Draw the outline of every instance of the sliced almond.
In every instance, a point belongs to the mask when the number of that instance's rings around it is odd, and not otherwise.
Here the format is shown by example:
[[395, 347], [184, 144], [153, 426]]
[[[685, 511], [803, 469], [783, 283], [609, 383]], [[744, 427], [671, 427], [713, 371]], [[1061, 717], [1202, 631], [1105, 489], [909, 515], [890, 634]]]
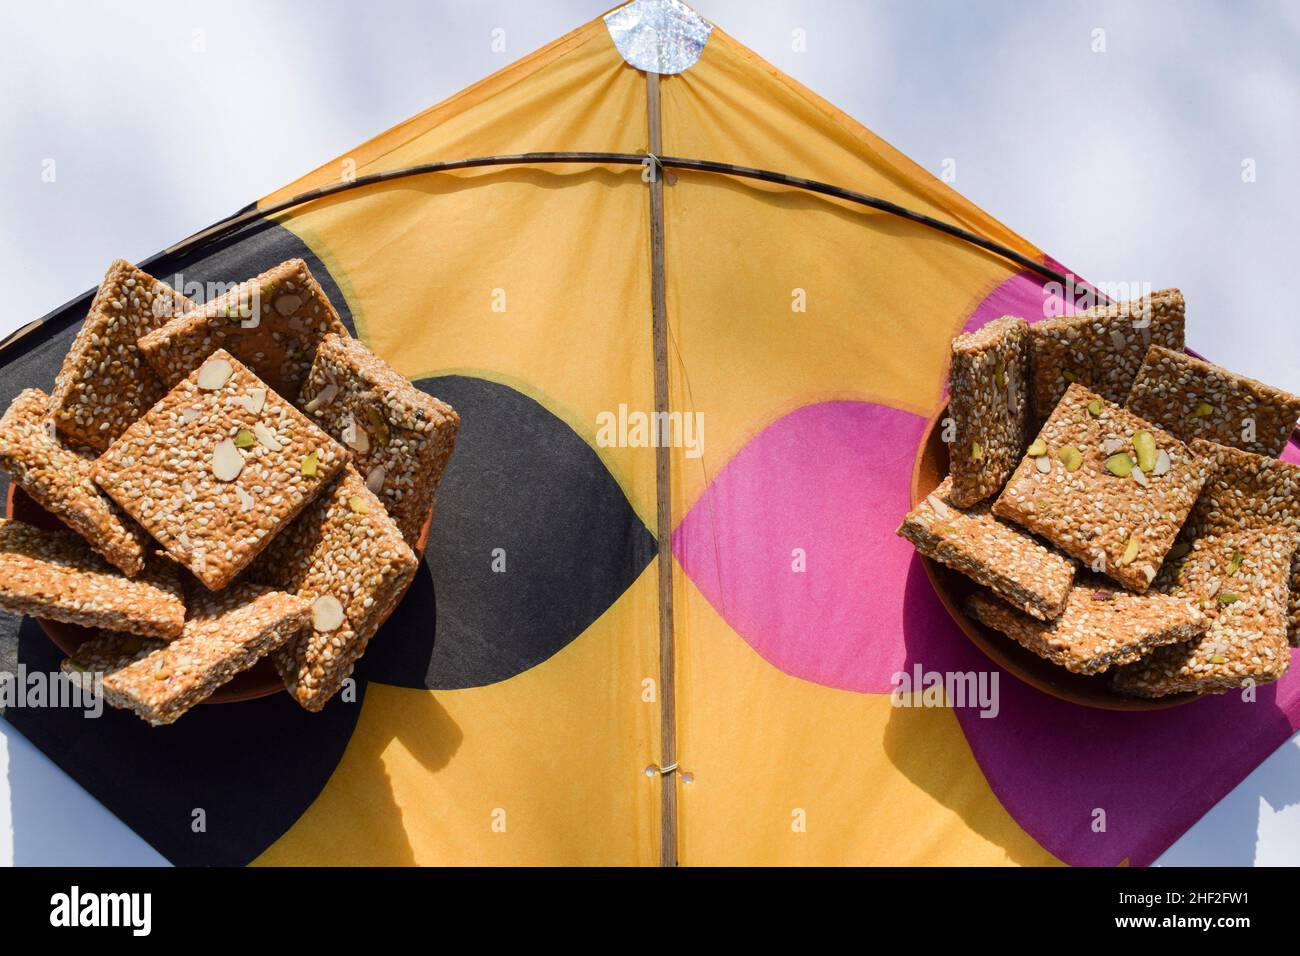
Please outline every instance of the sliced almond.
[[197, 376], [197, 383], [199, 388], [205, 390], [214, 390], [219, 389], [226, 384], [233, 372], [233, 368], [230, 362], [222, 358], [208, 359], [200, 369]]
[[211, 462], [212, 472], [217, 479], [223, 481], [232, 481], [239, 476], [244, 466], [245, 460], [232, 440], [226, 439], [217, 444], [214, 449]]
[[1111, 455], [1125, 448], [1125, 443], [1122, 439], [1116, 438], [1108, 438], [1102, 442], [1101, 447], [1102, 454]]
[[1149, 481], [1145, 473], [1139, 465], [1134, 464], [1130, 471], [1130, 476], [1141, 486], [1145, 487], [1149, 486]]
[[250, 414], [259, 414], [262, 410], [265, 404], [266, 396], [267, 392], [265, 388], [254, 388], [249, 390], [248, 394], [240, 399], [241, 403]]
[[184, 423], [189, 424], [193, 422], [197, 417], [199, 413], [199, 409], [192, 407], [185, 407], [181, 409], [181, 418]]
[[365, 480], [366, 487], [373, 493], [378, 494], [381, 492], [386, 478], [386, 469], [381, 464], [371, 469]]
[[278, 296], [274, 303], [274, 307], [281, 316], [287, 316], [295, 312], [301, 307], [303, 300], [300, 296], [293, 294], [285, 294]]
[[318, 631], [326, 632], [335, 630], [341, 626], [344, 620], [344, 609], [339, 600], [331, 595], [323, 595], [315, 600], [312, 605], [312, 617], [313, 627]]
[[954, 516], [952, 510], [936, 495], [932, 493], [926, 499], [931, 509], [942, 518], [951, 520]]
[[343, 443], [352, 449], [360, 453], [366, 453], [370, 447], [369, 435], [350, 415], [342, 431], [341, 436]]
[[1171, 469], [1171, 461], [1168, 452], [1161, 448], [1157, 453], [1155, 465], [1152, 471], [1153, 475], [1158, 476], [1166, 474]]
[[1115, 348], [1120, 350], [1124, 349], [1127, 343], [1125, 336], [1117, 329], [1112, 329], [1110, 332], [1110, 337]]
[[253, 432], [258, 441], [270, 451], [275, 452], [282, 450], [282, 445], [268, 426], [261, 422], [254, 424]]
[[1045, 455], [1035, 457], [1035, 466], [1038, 472], [1046, 474], [1050, 472], [1051, 468], [1051, 462], [1049, 457]]
[[325, 385], [318, 394], [308, 401], [305, 407], [306, 411], [310, 412], [314, 412], [320, 408], [328, 405], [333, 402], [338, 393], [339, 389], [337, 384], [330, 382]]
[[241, 506], [241, 512], [246, 512], [252, 510], [255, 505], [255, 500], [252, 495], [240, 486], [235, 486], [235, 491]]

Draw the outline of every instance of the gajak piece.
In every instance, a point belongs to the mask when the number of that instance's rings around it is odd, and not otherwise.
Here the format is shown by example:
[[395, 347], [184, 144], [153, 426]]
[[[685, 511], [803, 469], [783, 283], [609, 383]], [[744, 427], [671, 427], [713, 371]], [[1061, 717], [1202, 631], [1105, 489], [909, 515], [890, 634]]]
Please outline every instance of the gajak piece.
[[[1113, 689], [1126, 694], [1151, 698], [1186, 692], [1201, 694], [1221, 693], [1244, 686], [1247, 680], [1257, 685], [1275, 681], [1286, 673], [1290, 660], [1287, 632], [1288, 584], [1297, 543], [1296, 533], [1283, 527], [1274, 526], [1201, 537], [1167, 575], [1170, 594], [1184, 596], [1204, 609], [1210, 624], [1201, 637], [1190, 642], [1159, 648], [1135, 663], [1114, 673]], [[1163, 571], [1158, 586], [1167, 580]]]
[[93, 465], [94, 480], [178, 561], [212, 591], [224, 587], [321, 491], [348, 460], [348, 452], [226, 351], [217, 351], [128, 429]]
[[952, 343], [949, 408], [955, 431], [949, 450], [952, 484], [951, 501], [959, 507], [967, 507], [997, 494], [1019, 462], [1031, 434], [1029, 325], [1022, 319], [1005, 315], [973, 332], [958, 336]]
[[914, 544], [920, 553], [958, 571], [990, 589], [1004, 600], [1039, 620], [1049, 620], [1058, 616], [1064, 608], [1075, 574], [1075, 565], [1071, 560], [1049, 549], [1018, 528], [993, 516], [986, 503], [962, 511], [953, 504], [951, 494], [952, 479], [948, 478], [907, 515], [897, 533]]
[[312, 628], [272, 656], [291, 694], [306, 710], [319, 711], [338, 692], [379, 627], [397, 605], [416, 572], [418, 561], [394, 522], [351, 464], [248, 569], [250, 578], [294, 594], [312, 603]]
[[1069, 594], [1064, 611], [1052, 621], [1042, 621], [1029, 617], [986, 592], [977, 592], [969, 597], [966, 607], [977, 620], [1001, 632], [1039, 656], [1076, 674], [1091, 675], [1138, 660], [1145, 654], [1165, 645], [1189, 641], [1204, 632], [1210, 621], [1193, 602], [1151, 591], [1142, 595], [1115, 588], [1114, 584], [1094, 574], [1082, 574]]
[[102, 451], [163, 395], [167, 388], [142, 357], [137, 346], [138, 339], [193, 308], [194, 303], [168, 285], [121, 259], [112, 262], [55, 380], [51, 398], [51, 414], [58, 429], [75, 444]]
[[1177, 438], [1075, 383], [1066, 391], [993, 507], [993, 513], [1042, 537], [1091, 568], [1140, 593], [1149, 587], [1206, 481], [1210, 464]]
[[0, 420], [0, 468], [37, 503], [83, 537], [94, 550], [129, 577], [135, 576], [144, 568], [149, 538], [137, 524], [124, 516], [113, 502], [100, 490], [91, 477], [91, 462], [64, 447], [53, 433], [48, 416], [49, 396], [37, 389], [26, 389], [18, 395]]
[[104, 698], [111, 706], [131, 710], [153, 726], [170, 724], [236, 676], [295, 637], [310, 624], [310, 606], [298, 597], [241, 581], [218, 593], [201, 590], [193, 596], [181, 635], [170, 643], [119, 633], [105, 633], [82, 644], [60, 667], [66, 674], [101, 675]]
[[82, 538], [70, 531], [40, 529], [15, 520], [0, 519], [0, 607], [15, 613], [94, 628], [102, 628], [170, 640], [180, 634], [183, 625], [185, 605], [179, 571], [169, 560], [155, 559], [135, 578], [125, 577], [96, 554]]
[[1079, 383], [1113, 404], [1123, 404], [1150, 347], [1159, 346], [1181, 352], [1185, 343], [1185, 302], [1178, 289], [1164, 289], [1137, 300], [1102, 305], [1070, 316], [1045, 319], [1031, 325], [1035, 421], [1046, 419], [1071, 383]]
[[349, 335], [340, 317], [302, 259], [287, 260], [140, 338], [139, 349], [167, 388], [175, 386], [218, 349], [224, 349], [248, 366], [276, 392], [291, 399], [297, 396], [310, 369], [319, 342], [328, 334]]
[[[1188, 520], [1184, 537], [1189, 541], [1208, 536], [1275, 526], [1300, 533], [1300, 466], [1200, 439], [1190, 442], [1193, 450], [1211, 462], [1214, 470]], [[1288, 604], [1288, 632], [1291, 644], [1300, 643], [1300, 557], [1293, 561]]]
[[458, 414], [448, 405], [423, 392], [357, 340], [331, 334], [322, 341], [300, 398], [299, 406], [352, 453], [352, 461], [370, 489], [379, 497], [413, 548], [433, 506], [436, 488], [453, 450], [460, 421]]
[[1125, 405], [1132, 411], [1164, 428], [1186, 441], [1199, 438], [1269, 457], [1280, 455], [1300, 417], [1300, 397], [1182, 353], [1153, 345], [1136, 379]]

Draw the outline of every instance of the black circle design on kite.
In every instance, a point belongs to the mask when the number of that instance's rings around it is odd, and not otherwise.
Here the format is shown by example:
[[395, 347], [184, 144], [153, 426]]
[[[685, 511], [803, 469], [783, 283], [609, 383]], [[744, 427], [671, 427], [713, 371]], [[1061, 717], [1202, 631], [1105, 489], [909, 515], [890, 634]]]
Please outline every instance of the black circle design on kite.
[[370, 680], [412, 688], [450, 689], [480, 686], [504, 680], [543, 662], [579, 636], [620, 597], [656, 555], [655, 541], [596, 452], [565, 423], [534, 400], [505, 385], [471, 377], [449, 376], [417, 381], [417, 386], [456, 407], [463, 420], [456, 448], [440, 483], [425, 557], [406, 599], [372, 642], [358, 668]]
[[[152, 728], [134, 714], [105, 707], [99, 717], [90, 719], [73, 707], [7, 707], [3, 717], [125, 823], [176, 865], [246, 865], [289, 829], [320, 793], [343, 756], [361, 711], [365, 683], [359, 679], [353, 703], [336, 697], [318, 714], [303, 710], [286, 694], [233, 704], [196, 707], [174, 725]], [[9, 673], [56, 674], [62, 655], [32, 619], [0, 612], [0, 665]], [[202, 810], [203, 831], [195, 832], [196, 810]], [[22, 812], [15, 795], [15, 817]]]

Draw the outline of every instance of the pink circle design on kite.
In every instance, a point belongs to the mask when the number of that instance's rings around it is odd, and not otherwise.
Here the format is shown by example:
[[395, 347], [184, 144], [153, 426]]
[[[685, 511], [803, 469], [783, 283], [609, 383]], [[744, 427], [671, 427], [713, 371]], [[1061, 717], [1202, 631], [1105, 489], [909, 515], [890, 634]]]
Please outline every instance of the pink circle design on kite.
[[947, 616], [939, 603], [913, 605], [922, 620], [905, 621], [906, 595], [929, 585], [912, 574], [912, 546], [893, 533], [907, 510], [912, 460], [926, 423], [919, 416], [871, 403], [842, 401], [803, 406], [767, 427], [729, 462], [682, 521], [673, 536], [674, 555], [721, 617], [764, 658], [786, 673], [839, 689], [880, 693], [891, 690], [891, 676], [902, 667], [908, 651], [899, 637], [903, 632], [941, 634]]

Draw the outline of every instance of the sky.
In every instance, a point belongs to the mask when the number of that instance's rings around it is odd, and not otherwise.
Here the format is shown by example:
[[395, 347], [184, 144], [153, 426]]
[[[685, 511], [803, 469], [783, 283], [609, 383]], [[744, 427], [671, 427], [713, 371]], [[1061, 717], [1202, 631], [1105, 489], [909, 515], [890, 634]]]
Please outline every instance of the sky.
[[[1127, 0], [1123, 2], [1019, 2], [699, 0], [696, 10], [937, 174], [955, 172], [954, 188], [1082, 276], [1097, 282], [1180, 286], [1188, 301], [1188, 344], [1224, 365], [1300, 393], [1300, 324], [1283, 295], [1300, 212], [1300, 3]], [[3, 2], [6, 33], [0, 65], [0, 279], [7, 293], [0, 335], [95, 285], [112, 258], [141, 259], [213, 222], [605, 11], [614, 0], [534, 2], [274, 1]]]

